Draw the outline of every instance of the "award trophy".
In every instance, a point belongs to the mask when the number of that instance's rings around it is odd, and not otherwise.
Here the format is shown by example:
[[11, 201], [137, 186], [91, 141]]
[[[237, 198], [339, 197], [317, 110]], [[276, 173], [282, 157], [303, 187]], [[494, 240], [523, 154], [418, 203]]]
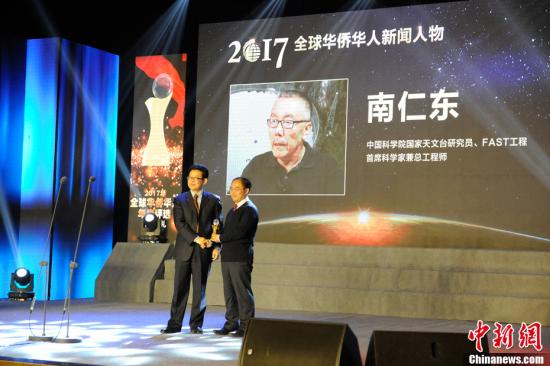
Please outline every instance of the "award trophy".
[[[212, 223], [212, 234], [214, 235], [219, 234], [219, 227], [220, 221], [218, 219], [214, 219]], [[208, 247], [212, 246], [211, 242], [209, 240], [209, 244]]]
[[142, 166], [169, 166], [170, 162], [170, 155], [166, 145], [163, 127], [164, 125], [164, 117], [172, 96], [173, 82], [169, 75], [164, 73], [157, 76], [154, 81], [152, 90], [154, 97], [148, 98], [145, 102], [150, 118], [150, 131], [148, 141], [143, 153]]
[[218, 219], [214, 219], [212, 224], [212, 228], [213, 230], [212, 234], [219, 234], [219, 225], [220, 223]]

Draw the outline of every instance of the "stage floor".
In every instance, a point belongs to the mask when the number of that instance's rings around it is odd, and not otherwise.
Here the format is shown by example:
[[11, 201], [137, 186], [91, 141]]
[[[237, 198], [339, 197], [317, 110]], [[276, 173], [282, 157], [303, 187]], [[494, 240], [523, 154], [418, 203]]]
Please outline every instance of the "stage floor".
[[[69, 344], [27, 341], [30, 334], [42, 335], [42, 303], [38, 302], [29, 322], [29, 303], [19, 303], [0, 299], [0, 357], [78, 363], [92, 365], [237, 365], [242, 339], [230, 337], [220, 337], [213, 334], [213, 330], [223, 326], [224, 311], [222, 307], [211, 307], [207, 309], [203, 335], [188, 334], [189, 328], [184, 328], [180, 334], [161, 335], [159, 330], [165, 326], [169, 312], [169, 304], [96, 303], [92, 300], [72, 300], [69, 336], [81, 338], [81, 343]], [[349, 324], [357, 337], [364, 361], [370, 337], [373, 330], [428, 331], [466, 333], [475, 327], [475, 321], [419, 319], [328, 313], [276, 311], [258, 309], [256, 316], [264, 318], [311, 321], [323, 321]], [[48, 304], [46, 336], [67, 337], [66, 321], [60, 326], [63, 302], [55, 301]], [[550, 346], [550, 327], [543, 327], [542, 335], [545, 352]], [[188, 321], [187, 315], [183, 322]]]

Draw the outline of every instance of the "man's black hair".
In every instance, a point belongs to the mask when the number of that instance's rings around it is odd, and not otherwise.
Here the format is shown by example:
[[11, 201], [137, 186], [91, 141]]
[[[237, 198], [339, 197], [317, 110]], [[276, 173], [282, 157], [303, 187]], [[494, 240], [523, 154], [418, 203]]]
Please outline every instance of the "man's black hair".
[[248, 178], [244, 177], [237, 177], [232, 180], [233, 181], [240, 180], [246, 190], [247, 187], [250, 190], [252, 186], [252, 184], [250, 180]]
[[202, 172], [202, 177], [203, 179], [207, 179], [209, 175], [209, 171], [207, 167], [203, 165], [199, 164], [192, 164], [188, 170], [188, 175], [193, 170], [197, 170]]

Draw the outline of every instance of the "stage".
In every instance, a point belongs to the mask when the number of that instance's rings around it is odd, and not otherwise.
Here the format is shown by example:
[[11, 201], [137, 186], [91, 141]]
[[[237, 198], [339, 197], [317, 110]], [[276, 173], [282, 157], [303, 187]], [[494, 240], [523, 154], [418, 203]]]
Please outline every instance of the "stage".
[[[91, 300], [73, 300], [71, 314], [70, 337], [82, 338], [82, 343], [72, 344], [29, 342], [29, 303], [20, 303], [2, 300], [0, 306], [0, 357], [97, 365], [237, 365], [242, 339], [216, 336], [212, 332], [223, 324], [224, 309], [218, 306], [207, 309], [203, 335], [191, 335], [186, 327], [180, 334], [162, 335], [159, 330], [165, 326], [169, 304], [97, 303]], [[258, 309], [257, 317], [277, 319], [347, 323], [356, 335], [364, 362], [372, 330], [424, 331], [466, 333], [475, 327], [474, 321], [416, 319], [346, 314], [305, 312], [269, 311]], [[47, 336], [66, 337], [66, 322], [60, 330], [60, 325], [63, 303], [55, 300], [48, 307]], [[34, 335], [42, 335], [42, 305], [38, 302], [30, 322]], [[550, 348], [550, 327], [544, 327], [542, 331], [543, 345]]]

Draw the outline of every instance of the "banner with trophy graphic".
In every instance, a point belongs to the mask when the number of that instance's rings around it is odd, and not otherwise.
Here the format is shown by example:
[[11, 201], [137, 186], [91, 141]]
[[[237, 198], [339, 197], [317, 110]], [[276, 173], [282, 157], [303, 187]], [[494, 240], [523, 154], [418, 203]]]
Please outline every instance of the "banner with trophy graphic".
[[161, 228], [161, 237], [166, 233], [168, 241], [176, 238], [172, 223], [172, 198], [181, 192], [181, 181], [183, 165], [183, 131], [184, 121], [186, 54], [136, 57], [136, 63], [134, 97], [134, 111], [132, 141], [130, 189], [130, 201], [128, 231], [128, 241], [139, 241], [142, 235], [143, 219], [147, 213], [153, 213], [157, 216], [158, 224]]

